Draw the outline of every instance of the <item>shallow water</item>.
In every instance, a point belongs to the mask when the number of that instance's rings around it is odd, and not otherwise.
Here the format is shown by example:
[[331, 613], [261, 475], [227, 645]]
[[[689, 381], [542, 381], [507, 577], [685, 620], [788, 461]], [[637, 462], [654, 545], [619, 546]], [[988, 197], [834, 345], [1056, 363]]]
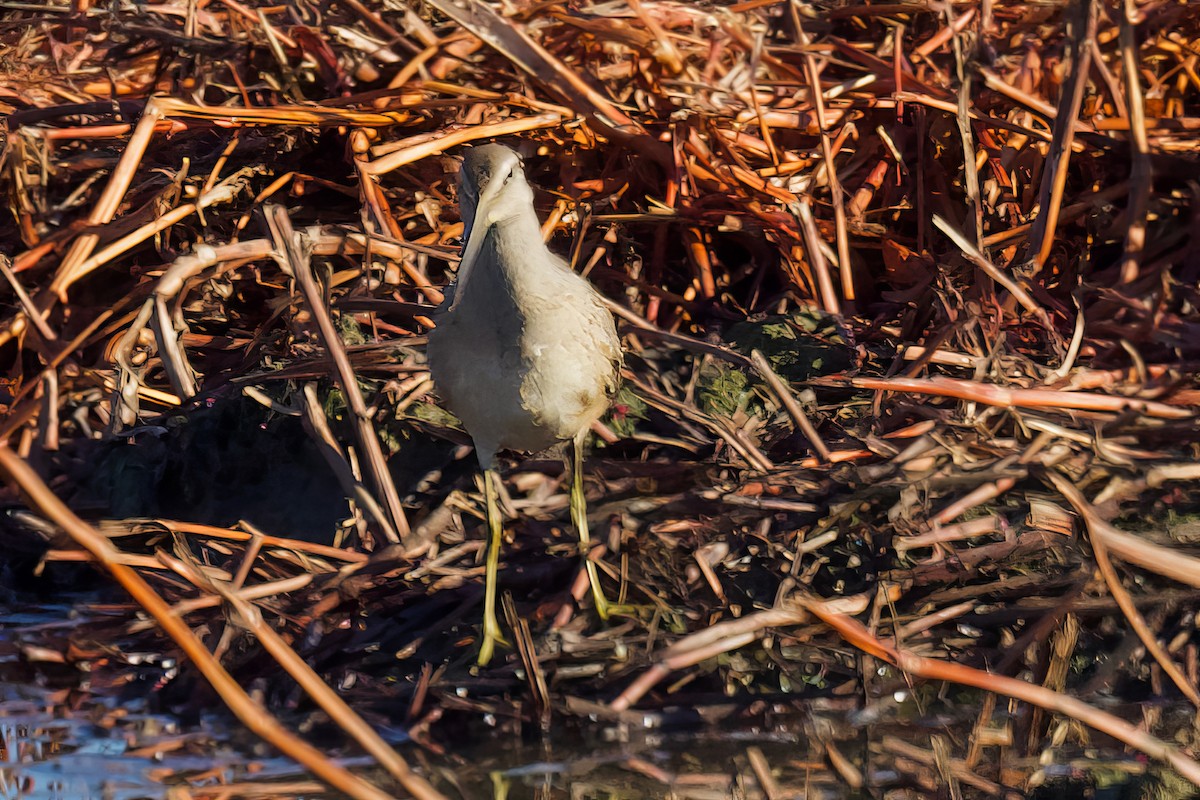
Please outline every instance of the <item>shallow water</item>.
[[171, 791], [173, 786], [188, 786], [198, 798], [206, 788], [251, 781], [255, 783], [291, 781], [306, 775], [287, 759], [250, 757], [227, 744], [231, 734], [218, 714], [187, 731], [170, 716], [142, 712], [142, 701], [122, 702], [68, 696], [67, 692], [0, 683], [0, 798], [26, 798], [33, 800], [154, 800], [185, 796]]
[[[852, 798], [861, 796], [831, 766], [822, 742], [835, 741], [848, 761], [858, 765], [873, 793], [916, 788], [936, 796], [936, 774], [926, 766], [902, 774], [893, 768], [895, 753], [879, 749], [885, 737], [895, 737], [928, 752], [931, 733], [964, 741], [977, 710], [970, 698], [919, 712], [899, 694], [893, 702], [884, 698], [863, 712], [856, 697], [737, 701], [714, 695], [706, 705], [615, 718], [598, 706], [556, 715], [548, 734], [520, 720], [506, 700], [498, 704], [510, 715], [497, 720], [465, 696], [460, 709], [445, 698], [429, 732], [413, 734], [424, 746], [414, 744], [402, 719], [386, 720], [387, 708], [373, 708], [370, 721], [449, 797], [554, 800], [785, 798]], [[217, 797], [328, 798], [339, 797], [247, 734], [218, 703], [184, 719], [156, 710], [168, 706], [159, 688], [170, 684], [178, 671], [159, 654], [122, 652], [124, 681], [107, 681], [94, 653], [68, 655], [70, 630], [84, 624], [100, 630], [129, 611], [80, 594], [77, 603], [0, 605], [0, 800], [168, 800]], [[1110, 746], [1103, 751], [1059, 753], [1041, 768], [1047, 784], [1032, 797], [1140, 797], [1147, 764]], [[283, 722], [345, 765], [387, 788], [393, 784], [314, 711], [273, 708]], [[766, 773], [775, 786], [768, 796], [759, 778]], [[913, 786], [912, 775], [924, 773], [926, 786]], [[1031, 763], [1017, 772], [1027, 775], [1039, 766]], [[115, 639], [106, 644], [115, 653], [122, 645]], [[141, 675], [127, 666], [144, 663]]]
[[[248, 756], [228, 744], [232, 735], [218, 715], [189, 730], [168, 716], [138, 712], [139, 702], [121, 704], [90, 699], [69, 710], [63, 703], [66, 693], [4, 683], [0, 689], [0, 796], [34, 800], [165, 800], [186, 795], [172, 794], [172, 787], [187, 787], [190, 797], [207, 797], [223, 788], [238, 788], [236, 796], [283, 797], [336, 797], [307, 782], [305, 774], [285, 759]], [[637, 742], [588, 742], [575, 732], [531, 742], [514, 741], [501, 734], [429, 762], [434, 773], [456, 785], [464, 797], [519, 798], [723, 798], [760, 796], [744, 753], [758, 747], [790, 788], [803, 771], [796, 766], [797, 744], [792, 736], [743, 733], [724, 741], [687, 734], [659, 736]], [[846, 797], [845, 787], [818, 775], [807, 781], [803, 795], [812, 798]], [[346, 764], [369, 770], [366, 759], [354, 759]]]
[[[601, 723], [595, 731], [576, 724], [557, 727], [549, 736], [514, 737], [498, 729], [439, 757], [404, 749], [449, 797], [546, 800], [592, 800], [720, 800], [765, 798], [754, 763], [766, 764], [775, 784], [773, 797], [830, 800], [872, 796], [852, 789], [831, 769], [811, 742], [782, 723], [776, 731], [718, 729], [639, 732]], [[214, 714], [188, 729], [168, 715], [139, 712], [139, 702], [121, 704], [90, 699], [67, 709], [63, 692], [3, 683], [0, 694], [0, 797], [36, 800], [160, 800], [218, 797], [329, 798], [341, 796], [325, 790], [286, 759], [257, 756], [232, 743], [247, 740], [229, 728], [223, 714]], [[1138, 798], [1135, 760], [1122, 766], [1127, 778], [1097, 792], [1086, 758], [1052, 767], [1046, 772], [1052, 783], [1032, 797]], [[876, 758], [877, 766], [864, 774], [874, 789], [905, 786], [904, 779]], [[391, 784], [363, 757], [340, 760], [384, 788]], [[862, 749], [843, 753], [861, 765]], [[967, 789], [965, 797], [985, 796]], [[796, 719], [796, 731], [806, 727]]]

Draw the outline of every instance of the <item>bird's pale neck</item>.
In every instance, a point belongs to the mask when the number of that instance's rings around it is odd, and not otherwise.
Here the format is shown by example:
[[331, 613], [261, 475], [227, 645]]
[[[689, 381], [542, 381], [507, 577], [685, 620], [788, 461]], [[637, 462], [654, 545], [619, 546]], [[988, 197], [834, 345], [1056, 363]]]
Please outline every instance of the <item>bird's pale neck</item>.
[[520, 246], [528, 247], [533, 246], [539, 247], [543, 245], [540, 225], [535, 211], [531, 205], [516, 212], [510, 212], [493, 223], [491, 232], [497, 242], [505, 244], [511, 243]]
[[494, 223], [488, 233], [487, 249], [496, 256], [494, 262], [505, 274], [506, 281], [515, 286], [530, 284], [539, 280], [539, 275], [544, 275], [546, 270], [561, 268], [559, 259], [553, 255], [543, 242], [541, 228], [535, 210], [531, 207], [524, 211], [508, 216]]

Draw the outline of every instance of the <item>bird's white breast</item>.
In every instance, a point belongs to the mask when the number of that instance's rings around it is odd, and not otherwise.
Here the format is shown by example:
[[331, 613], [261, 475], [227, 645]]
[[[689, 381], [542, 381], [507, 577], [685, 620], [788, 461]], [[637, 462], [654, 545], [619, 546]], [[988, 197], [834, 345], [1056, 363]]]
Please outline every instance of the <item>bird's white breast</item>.
[[[616, 386], [621, 354], [613, 320], [594, 289], [543, 246], [539, 237], [531, 248], [526, 234], [497, 225], [490, 233], [465, 293], [454, 312], [440, 314], [437, 328], [430, 334], [428, 353], [432, 375], [448, 407], [461, 419], [475, 441], [481, 462], [487, 468], [498, 449], [540, 450], [583, 430], [602, 414]], [[449, 309], [450, 296], [441, 308]]]

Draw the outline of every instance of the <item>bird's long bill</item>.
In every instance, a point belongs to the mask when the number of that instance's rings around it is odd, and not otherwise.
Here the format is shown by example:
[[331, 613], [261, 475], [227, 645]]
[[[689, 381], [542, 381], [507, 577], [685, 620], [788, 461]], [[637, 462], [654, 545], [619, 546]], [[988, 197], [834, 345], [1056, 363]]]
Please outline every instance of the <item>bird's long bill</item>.
[[479, 196], [466, 245], [457, 270], [454, 299], [448, 311], [454, 311], [465, 295], [467, 284], [492, 224], [491, 212], [500, 191], [503, 187], [503, 182], [498, 179], [487, 184]]

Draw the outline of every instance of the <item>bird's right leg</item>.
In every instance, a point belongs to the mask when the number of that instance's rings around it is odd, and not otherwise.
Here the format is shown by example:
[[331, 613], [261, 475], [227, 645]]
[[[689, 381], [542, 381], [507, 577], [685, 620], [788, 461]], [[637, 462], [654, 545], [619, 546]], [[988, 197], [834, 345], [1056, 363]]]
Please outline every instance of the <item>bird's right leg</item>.
[[583, 477], [583, 447], [587, 428], [572, 440], [571, 447], [572, 455], [570, 463], [571, 471], [570, 513], [579, 537], [581, 548], [597, 614], [603, 620], [607, 620], [612, 609], [602, 589], [596, 564], [590, 557], [591, 541], [588, 524]]
[[485, 599], [483, 629], [483, 637], [477, 661], [478, 666], [486, 666], [491, 659], [496, 643], [507, 646], [507, 642], [502, 635], [496, 615], [496, 595], [498, 580], [498, 566], [503, 537], [502, 519], [498, 503], [496, 483], [500, 478], [494, 469], [486, 469], [483, 473], [489, 539], [486, 557], [485, 580]]
[[600, 583], [599, 570], [595, 561], [590, 558], [591, 542], [587, 516], [586, 499], [583, 477], [583, 458], [584, 442], [588, 429], [584, 428], [571, 442], [571, 458], [566, 462], [571, 471], [570, 511], [573, 522], [578, 534], [585, 567], [591, 588], [596, 611], [601, 620], [607, 620], [614, 615], [627, 615], [643, 616], [643, 611], [653, 610], [645, 607], [623, 603], [615, 603], [608, 600]]

